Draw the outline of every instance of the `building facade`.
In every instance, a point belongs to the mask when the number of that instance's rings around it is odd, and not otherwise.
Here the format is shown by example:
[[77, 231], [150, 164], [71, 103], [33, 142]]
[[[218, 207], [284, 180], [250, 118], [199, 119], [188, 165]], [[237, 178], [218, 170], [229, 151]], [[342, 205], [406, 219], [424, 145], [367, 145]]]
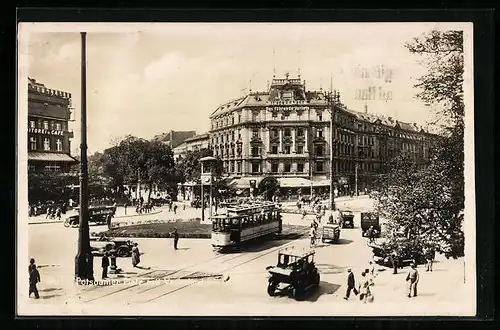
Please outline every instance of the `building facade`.
[[207, 149], [210, 147], [209, 138], [209, 133], [204, 133], [206, 134], [201, 134], [185, 140], [179, 145], [173, 149], [174, 157], [176, 159], [190, 151], [195, 151], [203, 149]]
[[73, 137], [73, 131], [69, 129], [68, 125], [71, 120], [71, 94], [67, 92], [51, 89], [33, 79], [29, 78], [28, 85], [28, 170], [37, 172], [46, 170], [50, 170], [64, 172], [69, 172], [78, 161], [71, 156], [71, 140]]
[[196, 136], [196, 131], [176, 131], [172, 130], [167, 133], [166, 133], [159, 135], [153, 137], [153, 141], [154, 140], [160, 141], [168, 145], [173, 149], [180, 145], [181, 144], [187, 139], [192, 138]]
[[305, 83], [300, 78], [292, 79], [288, 75], [283, 79], [273, 79], [267, 92], [252, 92], [243, 97], [221, 105], [210, 116], [211, 128], [209, 136], [214, 156], [222, 158], [226, 173], [235, 178], [235, 185], [242, 188], [249, 187], [251, 179], [258, 183], [267, 177], [275, 177], [281, 187], [311, 189], [319, 192], [328, 190], [330, 182], [330, 150], [333, 150], [334, 183], [339, 194], [351, 192], [357, 184], [358, 189], [370, 188], [373, 178], [382, 173], [388, 160], [403, 151], [409, 151], [416, 161], [423, 165], [429, 157], [429, 134], [414, 124], [403, 123], [388, 117], [376, 116], [368, 113], [367, 109], [363, 112], [352, 111], [339, 102], [335, 103], [333, 133], [330, 129], [330, 122], [332, 105], [325, 91], [307, 91]]

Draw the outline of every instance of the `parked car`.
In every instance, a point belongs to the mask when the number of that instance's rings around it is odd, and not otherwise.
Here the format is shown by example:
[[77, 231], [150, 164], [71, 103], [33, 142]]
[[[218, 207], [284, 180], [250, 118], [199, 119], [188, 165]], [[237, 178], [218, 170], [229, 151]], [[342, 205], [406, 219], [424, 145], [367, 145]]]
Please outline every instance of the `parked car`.
[[425, 256], [422, 249], [414, 247], [408, 246], [398, 246], [397, 250], [384, 243], [375, 244], [373, 243], [369, 245], [372, 248], [374, 261], [378, 264], [387, 267], [393, 267], [392, 258], [396, 257], [400, 267], [404, 267], [409, 265], [413, 262], [416, 262], [418, 264], [426, 264]]
[[320, 281], [320, 276], [314, 261], [315, 250], [308, 250], [302, 251], [298, 249], [286, 249], [278, 252], [278, 262], [276, 266], [271, 266], [267, 267], [270, 277], [269, 276], [267, 291], [270, 296], [275, 296], [277, 291], [290, 292], [295, 299], [300, 299], [307, 290], [318, 288]]

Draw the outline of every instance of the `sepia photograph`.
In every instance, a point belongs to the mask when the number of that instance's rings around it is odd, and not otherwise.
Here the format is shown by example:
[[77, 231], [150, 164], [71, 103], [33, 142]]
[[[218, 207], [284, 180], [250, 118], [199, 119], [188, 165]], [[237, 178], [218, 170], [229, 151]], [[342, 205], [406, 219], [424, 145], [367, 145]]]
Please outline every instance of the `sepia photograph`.
[[17, 84], [17, 312], [18, 316], [475, 316], [476, 312], [476, 226], [474, 160], [473, 23], [37, 23], [23, 22], [18, 25]]

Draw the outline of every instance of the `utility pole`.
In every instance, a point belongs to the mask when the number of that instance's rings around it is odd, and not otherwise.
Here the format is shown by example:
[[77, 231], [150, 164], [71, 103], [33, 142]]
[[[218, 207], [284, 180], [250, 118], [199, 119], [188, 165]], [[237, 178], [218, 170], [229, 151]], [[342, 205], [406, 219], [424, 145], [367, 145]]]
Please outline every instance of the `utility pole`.
[[355, 165], [355, 195], [357, 198], [358, 194], [358, 162], [356, 162]]
[[94, 280], [93, 271], [93, 256], [91, 252], [89, 232], [88, 186], [87, 148], [86, 97], [86, 32], [81, 32], [81, 93], [81, 144], [80, 179], [80, 198], [79, 221], [78, 251], [75, 260], [75, 280]]
[[331, 91], [329, 94], [328, 99], [330, 107], [330, 142], [329, 140], [330, 148], [330, 209], [332, 212], [335, 208], [335, 203], [334, 188], [335, 190], [334, 179], [335, 175], [334, 170], [334, 150], [335, 152], [334, 143], [334, 129], [335, 111], [335, 107], [340, 97], [340, 93], [337, 91]]
[[[204, 198], [203, 183], [203, 179], [201, 176], [200, 180], [201, 198], [201, 207], [202, 211], [201, 216], [201, 223], [205, 222], [204, 221], [204, 207], [205, 203]], [[201, 163], [201, 175], [203, 175], [204, 171], [204, 169], [203, 162], [199, 162]]]

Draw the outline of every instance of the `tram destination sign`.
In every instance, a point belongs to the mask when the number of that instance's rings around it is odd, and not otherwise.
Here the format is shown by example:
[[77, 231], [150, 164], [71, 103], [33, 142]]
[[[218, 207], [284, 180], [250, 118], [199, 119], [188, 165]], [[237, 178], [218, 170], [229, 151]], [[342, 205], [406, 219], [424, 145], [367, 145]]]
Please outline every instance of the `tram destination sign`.
[[49, 130], [37, 128], [29, 128], [29, 133], [41, 134], [54, 135], [58, 135], [62, 136], [64, 132], [60, 130]]

